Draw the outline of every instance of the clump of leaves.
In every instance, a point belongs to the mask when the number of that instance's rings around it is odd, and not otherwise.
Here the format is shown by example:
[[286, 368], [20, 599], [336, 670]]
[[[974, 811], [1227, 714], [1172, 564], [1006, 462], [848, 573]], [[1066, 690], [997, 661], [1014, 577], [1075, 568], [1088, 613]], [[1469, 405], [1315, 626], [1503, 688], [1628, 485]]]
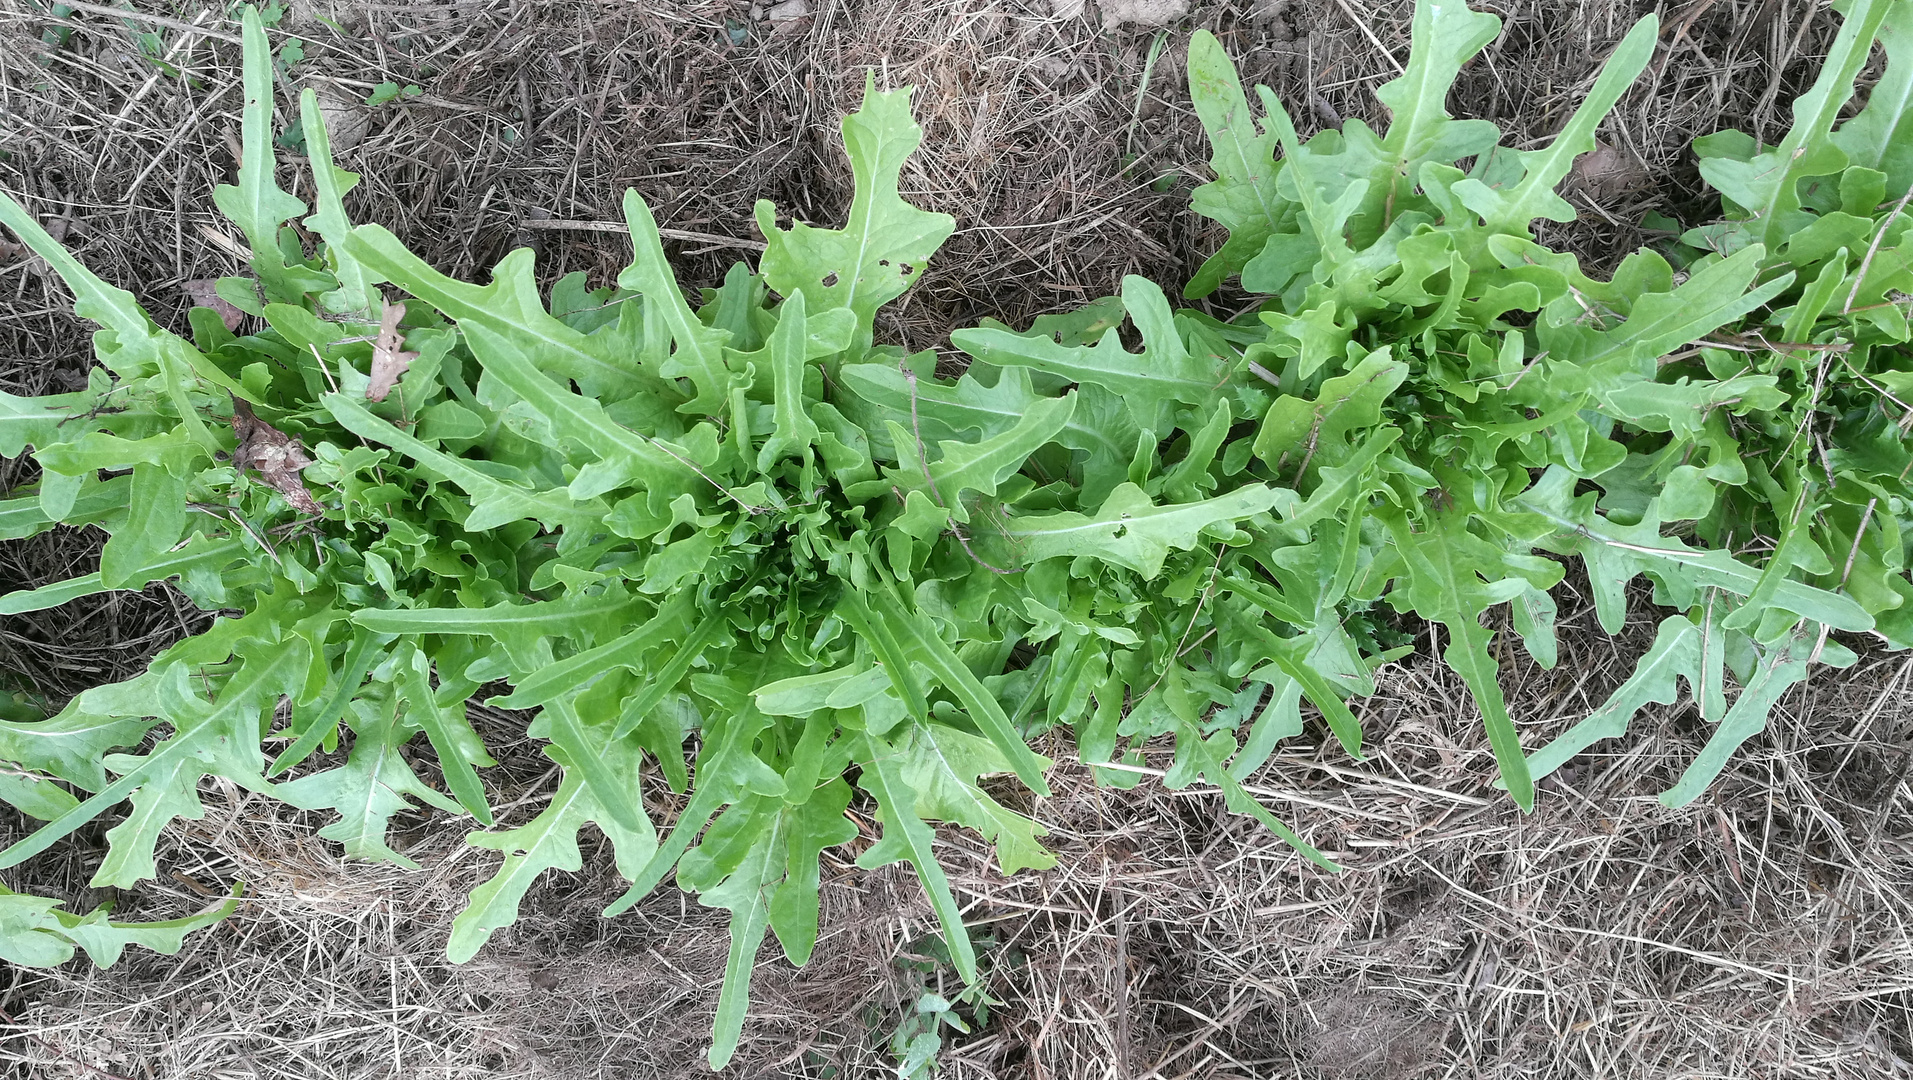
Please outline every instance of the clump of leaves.
[[[1619, 735], [1642, 706], [1679, 701], [1682, 679], [1714, 735], [1663, 800], [1676, 806], [1697, 797], [1814, 663], [1850, 665], [1855, 654], [1830, 634], [1872, 632], [1890, 648], [1907, 647], [1908, 407], [1894, 394], [1909, 377], [1905, 304], [1908, 218], [1882, 198], [1913, 186], [1908, 0], [1855, 0], [1819, 83], [1794, 106], [1799, 123], [1782, 146], [1766, 152], [1731, 132], [1700, 140], [1704, 173], [1728, 195], [1729, 221], [1688, 234], [1715, 249], [1675, 269], [1655, 251], [1636, 252], [1605, 282], [1534, 241], [1531, 222], [1574, 218], [1554, 189], [1653, 52], [1655, 21], [1643, 19], [1616, 48], [1586, 100], [1548, 147], [1510, 153], [1490, 124], [1448, 118], [1442, 104], [1455, 72], [1499, 31], [1496, 19], [1447, 2], [1417, 5], [1414, 52], [1405, 75], [1378, 92], [1394, 116], [1384, 136], [1357, 120], [1301, 143], [1275, 95], [1259, 87], [1265, 118], [1258, 128], [1234, 71], [1213, 39], [1198, 33], [1189, 62], [1192, 95], [1215, 149], [1216, 181], [1195, 192], [1195, 207], [1231, 232], [1186, 291], [1199, 297], [1233, 274], [1247, 290], [1274, 295], [1249, 317], [1263, 327], [1241, 354], [1279, 394], [1236, 455], [1248, 477], [1295, 491], [1275, 507], [1288, 545], [1233, 574], [1230, 560], [1258, 554], [1253, 544], [1223, 557], [1219, 582], [1275, 620], [1316, 671], [1361, 673], [1340, 635], [1354, 601], [1379, 599], [1445, 630], [1444, 658], [1474, 693], [1506, 788], [1526, 808], [1534, 780], [1600, 739]], [[1496, 682], [1495, 636], [1482, 616], [1499, 608], [1538, 664], [1556, 663], [1552, 588], [1564, 571], [1552, 555], [1583, 559], [1602, 627], [1616, 633], [1626, 617], [1626, 584], [1644, 574], [1668, 615], [1634, 675], [1588, 718], [1528, 758]], [[1865, 112], [1832, 127], [1877, 32], [1891, 61]], [[1305, 685], [1302, 692], [1332, 719], [1336, 705]]]
[[[541, 297], [528, 250], [511, 253], [482, 286], [441, 275], [381, 228], [351, 225], [315, 101], [301, 102], [317, 207], [311, 212], [274, 180], [271, 59], [256, 17], [248, 14], [243, 166], [214, 197], [251, 246], [251, 277], [222, 279], [217, 295], [255, 319], [243, 336], [203, 307], [178, 338], [72, 259], [10, 198], [0, 219], [68, 280], [104, 365], [79, 394], [0, 401], [0, 454], [34, 449], [42, 480], [0, 502], [0, 536], [89, 522], [111, 533], [98, 573], [0, 599], [11, 613], [168, 578], [221, 618], [126, 682], [87, 691], [51, 720], [0, 723], [0, 796], [48, 823], [0, 857], [13, 867], [130, 798], [94, 883], [126, 887], [153, 876], [159, 832], [201, 812], [196, 786], [207, 775], [337, 818], [320, 831], [358, 856], [407, 862], [386, 840], [389, 818], [415, 801], [473, 817], [502, 864], [456, 919], [448, 952], [464, 960], [508, 924], [537, 874], [580, 867], [579, 829], [595, 824], [631, 886], [616, 915], [669, 876], [732, 919], [711, 1064], [727, 1062], [742, 1029], [751, 967], [767, 934], [801, 964], [817, 939], [819, 852], [849, 844], [863, 867], [909, 862], [933, 900], [952, 968], [974, 986], [978, 960], [931, 844], [933, 820], [970, 826], [994, 842], [1003, 871], [1051, 865], [1040, 825], [986, 793], [979, 778], [1007, 773], [1041, 796], [1048, 763], [1031, 741], [1059, 727], [1106, 784], [1138, 782], [1146, 741], [1173, 739], [1169, 786], [1206, 781], [1323, 866], [1331, 865], [1240, 786], [1313, 707], [1349, 754], [1361, 754], [1357, 699], [1391, 656], [1371, 612], [1380, 603], [1437, 623], [1482, 713], [1503, 783], [1527, 808], [1533, 778], [1687, 683], [1718, 733], [1668, 798], [1694, 797], [1811, 663], [1853, 661], [1830, 631], [1869, 631], [1902, 645], [1904, 429], [1858, 388], [1895, 388], [1906, 366], [1883, 277], [1905, 229], [1888, 214], [1839, 319], [1788, 297], [1836, 294], [1848, 275], [1800, 290], [1810, 244], [1754, 221], [1739, 248], [1694, 259], [1680, 283], [1665, 257], [1642, 251], [1604, 282], [1534, 241], [1532, 221], [1574, 216], [1553, 190], [1653, 51], [1654, 21], [1636, 26], [1551, 146], [1511, 153], [1492, 125], [1447, 116], [1446, 89], [1499, 24], [1458, 4], [1424, 0], [1406, 73], [1379, 92], [1394, 115], [1385, 134], [1356, 121], [1303, 142], [1266, 88], [1260, 123], [1216, 40], [1197, 34], [1188, 69], [1218, 177], [1194, 198], [1231, 236], [1186, 290], [1200, 296], [1231, 276], [1268, 300], [1232, 323], [1178, 309], [1150, 282], [1020, 331], [992, 323], [953, 335], [972, 363], [960, 379], [873, 337], [874, 314], [917, 280], [954, 223], [900, 199], [897, 176], [920, 139], [903, 92], [874, 91], [842, 127], [857, 187], [846, 228], [779, 227], [773, 206], [757, 206], [769, 250], [694, 302], [677, 289], [646, 204], [625, 197], [635, 256], [612, 289], [568, 277]], [[1585, 723], [1529, 761], [1496, 683], [1495, 608], [1541, 664], [1555, 663], [1553, 588], [1572, 555], [1586, 562], [1602, 624], [1618, 630], [1627, 582], [1644, 573], [1671, 614], [1636, 675]], [[499, 829], [477, 771], [492, 764], [464, 703], [498, 681], [563, 777], [536, 817]], [[1906, 125], [1873, 108], [1827, 137], [1886, 147], [1832, 210], [1802, 195], [1804, 212], [1855, 216], [1907, 150]], [[44, 961], [87, 938], [50, 902], [18, 897], [0, 938]], [[1791, 317], [1797, 366], [1718, 337]], [[690, 795], [666, 833], [644, 813], [646, 783]], [[1853, 2], [1851, 40], [1870, 41], [1885, 1]], [[406, 750], [422, 738], [440, 764], [443, 789], [414, 773]], [[844, 812], [856, 799], [878, 824], [868, 836]], [[1828, 398], [1835, 361], [1857, 372]], [[301, 764], [344, 745], [343, 765]], [[1867, 436], [1818, 450], [1839, 429]]]
[[[528, 250], [509, 254], [483, 286], [443, 276], [380, 227], [351, 225], [342, 200], [358, 178], [334, 166], [314, 97], [301, 101], [315, 209], [278, 187], [272, 148], [273, 69], [257, 16], [247, 15], [242, 168], [214, 197], [252, 249], [251, 277], [222, 279], [216, 293], [255, 321], [238, 334], [208, 307], [191, 311], [191, 340], [159, 329], [131, 297], [79, 266], [14, 200], [0, 198], [0, 220], [58, 269], [94, 322], [100, 367], [81, 393], [0, 401], [0, 453], [34, 452], [42, 479], [0, 503], [7, 536], [85, 521], [111, 533], [97, 573], [0, 598], [11, 613], [167, 579], [221, 618], [129, 681], [86, 691], [51, 719], [0, 726], [8, 800], [47, 823], [0, 856], [13, 867], [131, 799], [93, 884], [128, 888], [155, 875], [155, 844], [170, 821], [202, 815], [198, 783], [209, 776], [335, 818], [319, 831], [355, 856], [409, 863], [387, 840], [390, 818], [417, 802], [476, 820], [471, 843], [501, 851], [501, 866], [456, 919], [448, 953], [462, 961], [514, 920], [526, 888], [547, 868], [579, 868], [578, 830], [591, 823], [610, 839], [631, 891], [609, 911], [619, 913], [668, 876], [731, 916], [732, 943], [710, 1061], [728, 1060], [744, 1020], [749, 975], [767, 933], [800, 965], [817, 939], [819, 852], [848, 843], [864, 867], [909, 862], [931, 896], [957, 974], [974, 982], [977, 962], [954, 895], [931, 850], [931, 820], [963, 823], [995, 841], [1003, 871], [1051, 865], [1039, 825], [987, 794], [978, 778], [1001, 772], [1047, 794], [1035, 734], [1090, 707], [1112, 739], [1131, 681], [1154, 678], [1157, 596], [1167, 578], [1186, 611], [1215, 545], [1248, 543], [1276, 496], [1255, 483], [1218, 494], [1201, 461], [1158, 471], [1137, 417], [1166, 434], [1190, 391], [1140, 382], [1115, 393], [1019, 365], [949, 383], [932, 378], [933, 358], [873, 342], [873, 316], [919, 278], [954, 222], [901, 200], [897, 176], [920, 139], [903, 92], [870, 92], [842, 129], [857, 185], [847, 228], [780, 227], [768, 202], [757, 207], [769, 250], [694, 304], [678, 290], [644, 201], [626, 196], [634, 257], [614, 288], [590, 290], [574, 275], [541, 297]], [[563, 777], [536, 817], [499, 828], [478, 776], [493, 760], [465, 714], [468, 697], [499, 681]], [[1135, 282], [1129, 297], [1156, 348], [1180, 352], [1179, 329], [1158, 289]], [[49, 901], [16, 928], [45, 961], [77, 934]], [[688, 805], [662, 835], [639, 794], [647, 782], [689, 793]], [[437, 759], [443, 787], [415, 773], [408, 749], [421, 740]], [[1098, 312], [1069, 321], [1071, 341], [1107, 328]], [[844, 810], [857, 797], [880, 826], [865, 836]], [[347, 748], [341, 765], [301, 766], [320, 748]], [[1276, 822], [1220, 770], [1235, 804]]]

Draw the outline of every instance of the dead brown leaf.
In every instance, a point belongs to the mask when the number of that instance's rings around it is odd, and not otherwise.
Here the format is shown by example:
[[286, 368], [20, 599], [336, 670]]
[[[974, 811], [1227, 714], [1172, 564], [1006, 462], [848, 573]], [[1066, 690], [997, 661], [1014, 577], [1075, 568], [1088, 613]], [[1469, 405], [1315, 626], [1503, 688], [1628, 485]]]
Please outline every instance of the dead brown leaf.
[[1623, 197], [1637, 191], [1650, 180], [1645, 169], [1628, 151], [1597, 142], [1594, 150], [1579, 157], [1571, 169], [1571, 184], [1591, 199], [1598, 201]]
[[216, 290], [217, 279], [206, 278], [183, 281], [180, 285], [195, 306], [211, 308], [218, 313], [227, 330], [237, 332], [245, 314], [219, 296]]
[[1189, 7], [1188, 0], [1099, 0], [1099, 6], [1103, 16], [1103, 28], [1108, 31], [1126, 23], [1154, 27], [1166, 26], [1187, 14]]
[[323, 509], [304, 486], [299, 473], [313, 462], [296, 440], [257, 418], [245, 401], [235, 398], [232, 424], [237, 441], [232, 460], [236, 468], [253, 470], [264, 483], [283, 494], [294, 509], [307, 513], [320, 513]]
[[402, 350], [403, 338], [399, 331], [399, 324], [406, 312], [406, 304], [385, 302], [379, 332], [375, 341], [369, 381], [365, 394], [369, 400], [383, 402], [419, 353]]

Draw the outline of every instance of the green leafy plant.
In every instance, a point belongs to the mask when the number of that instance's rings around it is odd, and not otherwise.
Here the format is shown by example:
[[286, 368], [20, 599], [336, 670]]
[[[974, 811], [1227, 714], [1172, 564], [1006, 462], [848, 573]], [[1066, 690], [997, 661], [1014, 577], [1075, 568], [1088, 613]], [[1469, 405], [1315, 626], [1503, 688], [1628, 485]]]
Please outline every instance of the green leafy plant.
[[403, 98], [416, 98], [423, 94], [422, 88], [415, 84], [407, 84], [402, 87], [397, 82], [387, 81], [379, 84], [364, 98], [364, 104], [371, 106], [381, 105]]
[[[1322, 506], [1292, 559], [1346, 546], [1350, 599], [1378, 598], [1440, 626], [1449, 641], [1442, 655], [1475, 695], [1507, 789], [1525, 808], [1534, 780], [1600, 739], [1619, 735], [1641, 706], [1678, 701], [1682, 679], [1715, 734], [1664, 800], [1677, 806], [1696, 797], [1814, 664], [1849, 665], [1855, 654], [1830, 634], [1871, 632], [1889, 647], [1906, 648], [1906, 407], [1890, 392], [1906, 378], [1905, 261], [1896, 253], [1910, 221], [1882, 195], [1912, 187], [1906, 36], [1913, 8], [1902, 0], [1854, 1], [1818, 84], [1795, 105], [1798, 124], [1782, 146], [1765, 153], [1733, 132], [1700, 140], [1703, 173], [1727, 194], [1728, 221], [1686, 234], [1711, 251], [1683, 253], [1681, 276], [1656, 252], [1636, 252], [1605, 282], [1533, 240], [1533, 219], [1572, 220], [1572, 208], [1553, 191], [1653, 51], [1654, 22], [1644, 19], [1617, 47], [1586, 100], [1547, 148], [1508, 153], [1490, 126], [1447, 118], [1441, 106], [1453, 74], [1497, 32], [1497, 20], [1450, 3], [1417, 5], [1414, 52], [1404, 76], [1378, 93], [1394, 114], [1386, 136], [1356, 120], [1302, 143], [1272, 93], [1259, 90], [1266, 116], [1259, 129], [1231, 66], [1213, 39], [1198, 35], [1189, 60], [1192, 95], [1215, 148], [1216, 181], [1195, 193], [1196, 209], [1229, 228], [1230, 239], [1190, 283], [1195, 297], [1235, 274], [1246, 289], [1276, 296], [1253, 314], [1269, 331], [1243, 354], [1281, 394], [1261, 418], [1247, 472]], [[1625, 620], [1627, 583], [1644, 575], [1669, 615], [1636, 672], [1599, 710], [1529, 758], [1497, 687], [1493, 634], [1480, 617], [1500, 605], [1535, 662], [1556, 663], [1551, 586], [1562, 577], [1561, 555], [1583, 560], [1602, 626], [1615, 633]], [[1877, 32], [1889, 51], [1890, 65], [1861, 115], [1833, 126]], [[1298, 630], [1306, 624], [1266, 603], [1263, 610]]]
[[[920, 140], [904, 91], [876, 92], [842, 126], [857, 189], [843, 229], [779, 224], [774, 206], [756, 207], [769, 250], [695, 300], [677, 288], [649, 208], [626, 194], [634, 260], [610, 288], [570, 275], [541, 296], [528, 250], [507, 255], [484, 286], [443, 276], [382, 228], [350, 223], [342, 200], [359, 178], [335, 166], [310, 92], [298, 127], [314, 173], [312, 212], [275, 181], [272, 60], [257, 15], [247, 14], [242, 167], [214, 198], [251, 248], [251, 276], [222, 279], [218, 294], [253, 320], [242, 335], [204, 308], [177, 337], [63, 251], [15, 201], [0, 196], [0, 219], [68, 281], [102, 363], [78, 394], [0, 400], [0, 454], [34, 453], [41, 479], [0, 501], [0, 536], [87, 522], [110, 533], [97, 573], [0, 598], [5, 613], [167, 579], [220, 617], [129, 681], [86, 691], [52, 719], [0, 721], [0, 797], [47, 824], [0, 855], [13, 867], [130, 799], [93, 883], [127, 887], [154, 875], [156, 840], [173, 819], [197, 817], [203, 776], [334, 817], [320, 831], [355, 856], [407, 862], [386, 840], [390, 818], [416, 801], [476, 820], [470, 841], [503, 857], [455, 921], [448, 954], [462, 961], [510, 923], [539, 873], [580, 867], [579, 829], [597, 826], [631, 888], [606, 914], [622, 912], [669, 876], [730, 916], [731, 945], [710, 1062], [728, 1062], [745, 1020], [750, 970], [767, 935], [801, 965], [817, 940], [819, 853], [848, 844], [863, 867], [910, 863], [940, 919], [950, 966], [974, 988], [979, 960], [931, 843], [933, 821], [977, 829], [1007, 872], [1052, 864], [1036, 820], [980, 783], [1003, 773], [1040, 798], [1052, 731], [1109, 785], [1139, 782], [1152, 740], [1174, 745], [1165, 785], [1205, 782], [1324, 867], [1333, 867], [1241, 786], [1312, 712], [1358, 758], [1363, 733], [1350, 701], [1375, 692], [1374, 668], [1405, 653], [1377, 606], [1426, 619], [1479, 706], [1501, 781], [1525, 809], [1536, 777], [1687, 687], [1716, 733], [1667, 798], [1693, 799], [1812, 664], [1854, 661], [1835, 631], [1905, 646], [1907, 494], [1906, 217], [1885, 195], [1909, 169], [1907, 0], [1857, 0], [1796, 131], [1772, 159], [1724, 134], [1700, 147], [1728, 212], [1676, 256], [1637, 252], [1604, 282], [1535, 240], [1533, 221], [1573, 219], [1555, 188], [1653, 52], [1651, 17], [1622, 40], [1581, 107], [1546, 148], [1513, 153], [1492, 125], [1446, 115], [1447, 88], [1499, 23], [1458, 3], [1423, 0], [1405, 73], [1378, 92], [1393, 117], [1382, 134], [1355, 120], [1303, 142], [1273, 93], [1258, 87], [1259, 118], [1216, 39], [1197, 33], [1187, 67], [1217, 176], [1193, 200], [1230, 235], [1184, 292], [1199, 297], [1231, 278], [1265, 300], [1233, 322], [1179, 309], [1150, 281], [1021, 331], [992, 322], [952, 335], [971, 363], [956, 380], [874, 337], [874, 315], [917, 280], [955, 224], [898, 196], [899, 171]], [[1556, 663], [1553, 589], [1573, 556], [1585, 564], [1601, 624], [1618, 631], [1637, 576], [1670, 613], [1636, 674], [1586, 721], [1530, 757], [1497, 684], [1503, 620], [1539, 664]], [[492, 763], [465, 702], [499, 683], [563, 778], [534, 817], [503, 828], [478, 773]], [[0, 937], [39, 963], [101, 938], [47, 900], [10, 896]], [[1836, 125], [1859, 61], [1878, 32], [1892, 60], [1864, 113]], [[662, 834], [639, 793], [655, 783], [689, 796]], [[184, 925], [110, 932], [175, 949]], [[437, 759], [442, 786], [415, 772], [405, 749], [421, 742]], [[935, 1002], [903, 1053], [944, 1026]], [[879, 822], [869, 837], [844, 813], [855, 799]]]
[[911, 943], [895, 963], [906, 976], [906, 1011], [889, 1035], [889, 1048], [897, 1063], [896, 1074], [905, 1080], [921, 1080], [935, 1074], [945, 1028], [964, 1035], [989, 1023], [990, 1009], [1002, 1005], [986, 991], [991, 969], [1021, 964], [1021, 953], [1013, 947], [1000, 948], [992, 937], [975, 938], [972, 945], [979, 950], [979, 977], [954, 988], [946, 985], [945, 973], [953, 968], [947, 942], [934, 936]]

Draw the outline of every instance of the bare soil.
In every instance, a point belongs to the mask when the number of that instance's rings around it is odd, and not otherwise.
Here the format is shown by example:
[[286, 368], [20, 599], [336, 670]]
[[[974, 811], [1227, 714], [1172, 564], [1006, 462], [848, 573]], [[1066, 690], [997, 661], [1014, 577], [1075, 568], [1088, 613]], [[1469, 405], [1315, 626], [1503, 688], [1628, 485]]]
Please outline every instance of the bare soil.
[[[943, 852], [985, 948], [998, 1009], [942, 1056], [947, 1077], [1887, 1077], [1913, 1075], [1913, 822], [1907, 778], [1913, 665], [1865, 652], [1858, 668], [1801, 687], [1703, 800], [1677, 812], [1656, 802], [1706, 734], [1686, 709], [1662, 709], [1545, 783], [1537, 812], [1522, 817], [1489, 787], [1494, 767], [1464, 691], [1424, 656], [1390, 666], [1364, 720], [1374, 746], [1363, 763], [1299, 739], [1253, 780], [1258, 793], [1349, 870], [1326, 876], [1207, 793], [1100, 789], [1065, 763], [1036, 814], [1051, 831], [1060, 866], [1004, 880], [971, 835], [946, 831]], [[926, 141], [904, 177], [909, 197], [958, 218], [959, 232], [878, 332], [913, 347], [947, 347], [948, 330], [989, 316], [1014, 323], [1107, 294], [1130, 272], [1174, 286], [1221, 240], [1186, 204], [1208, 172], [1181, 69], [1189, 29], [1217, 31], [1251, 80], [1271, 84], [1307, 131], [1351, 117], [1381, 121], [1373, 91], [1407, 54], [1407, 0], [1180, 4], [1151, 70], [1155, 26], [1106, 23], [1133, 0], [808, 0], [804, 12], [743, 1], [376, 3], [304, 0], [280, 24], [304, 44], [291, 81], [328, 93], [360, 136], [339, 158], [367, 178], [350, 203], [450, 272], [476, 276], [513, 246], [534, 246], [546, 278], [580, 269], [605, 282], [625, 263], [617, 200], [633, 186], [654, 206], [686, 287], [712, 286], [754, 240], [753, 201], [815, 223], [841, 221], [851, 189], [835, 128], [866, 82], [914, 86]], [[448, 922], [497, 855], [462, 845], [463, 827], [431, 811], [404, 820], [415, 871], [342, 861], [303, 814], [209, 786], [206, 813], [162, 845], [162, 880], [110, 899], [134, 918], [181, 916], [240, 879], [251, 900], [171, 959], [133, 949], [114, 969], [0, 970], [0, 1062], [29, 1077], [672, 1077], [699, 1073], [723, 962], [722, 917], [667, 887], [620, 920], [597, 917], [621, 886], [602, 852], [532, 890], [523, 921], [463, 967], [442, 958]], [[241, 271], [209, 196], [232, 173], [239, 101], [234, 26], [191, 0], [132, 4], [155, 19], [120, 19], [87, 6], [56, 22], [39, 0], [0, 0], [0, 186], [29, 202], [88, 265], [182, 325], [187, 282]], [[1663, 10], [1663, 49], [1601, 135], [1609, 149], [1573, 183], [1582, 220], [1548, 238], [1602, 267], [1641, 243], [1645, 210], [1692, 217], [1704, 207], [1687, 142], [1722, 126], [1776, 138], [1832, 36], [1832, 15], [1812, 0], [1687, 0]], [[932, 922], [912, 880], [827, 863], [824, 936], [805, 970], [763, 954], [744, 1046], [729, 1075], [857, 1078], [887, 1075], [887, 1035], [947, 970], [919, 963]], [[1450, 112], [1496, 120], [1524, 147], [1558, 129], [1632, 19], [1656, 6], [1615, 0], [1492, 0], [1505, 32], [1464, 74]], [[51, 701], [126, 675], [205, 617], [168, 589], [9, 618], [0, 627], [0, 684]], [[65, 292], [34, 260], [0, 249], [0, 388], [32, 394], [81, 384], [91, 352]], [[1515, 717], [1538, 743], [1587, 713], [1652, 637], [1649, 617], [1609, 640], [1573, 592], [1563, 596], [1563, 664], [1552, 672], [1511, 664], [1506, 684]], [[0, 545], [0, 592], [88, 571], [100, 537], [81, 530]], [[12, 872], [5, 884], [90, 905], [103, 826]], [[492, 717], [492, 803], [522, 812], [554, 779], [508, 717]], [[422, 92], [373, 109], [354, 104], [387, 80]], [[31, 462], [0, 463], [0, 490], [32, 479]], [[135, 31], [150, 31], [173, 76], [142, 55]], [[0, 815], [0, 843], [24, 823]]]

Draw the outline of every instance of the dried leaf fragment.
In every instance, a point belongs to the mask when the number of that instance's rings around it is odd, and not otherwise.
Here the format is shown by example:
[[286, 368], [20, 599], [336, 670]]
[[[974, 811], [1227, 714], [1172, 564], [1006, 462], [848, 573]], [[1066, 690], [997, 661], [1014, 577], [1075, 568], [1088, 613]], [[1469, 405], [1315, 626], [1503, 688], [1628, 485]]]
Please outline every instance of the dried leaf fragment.
[[322, 508], [306, 489], [300, 477], [301, 470], [313, 462], [296, 440], [257, 418], [245, 401], [235, 398], [232, 424], [237, 441], [232, 460], [235, 468], [253, 470], [263, 483], [282, 493], [293, 508], [304, 513], [321, 513]]
[[375, 341], [369, 381], [365, 393], [368, 400], [383, 402], [419, 353], [402, 350], [403, 338], [398, 327], [406, 312], [406, 304], [385, 302], [379, 331]]
[[195, 306], [209, 308], [218, 313], [227, 330], [237, 332], [245, 314], [217, 294], [217, 279], [206, 278], [183, 281], [180, 286]]
[[1107, 31], [1124, 24], [1134, 24], [1153, 27], [1164, 27], [1187, 14], [1189, 7], [1188, 0], [1100, 0], [1099, 6], [1103, 15], [1103, 28]]
[[1581, 156], [1574, 162], [1570, 176], [1571, 185], [1591, 198], [1598, 200], [1623, 197], [1641, 189], [1650, 179], [1645, 168], [1626, 150], [1597, 142], [1595, 150]]

